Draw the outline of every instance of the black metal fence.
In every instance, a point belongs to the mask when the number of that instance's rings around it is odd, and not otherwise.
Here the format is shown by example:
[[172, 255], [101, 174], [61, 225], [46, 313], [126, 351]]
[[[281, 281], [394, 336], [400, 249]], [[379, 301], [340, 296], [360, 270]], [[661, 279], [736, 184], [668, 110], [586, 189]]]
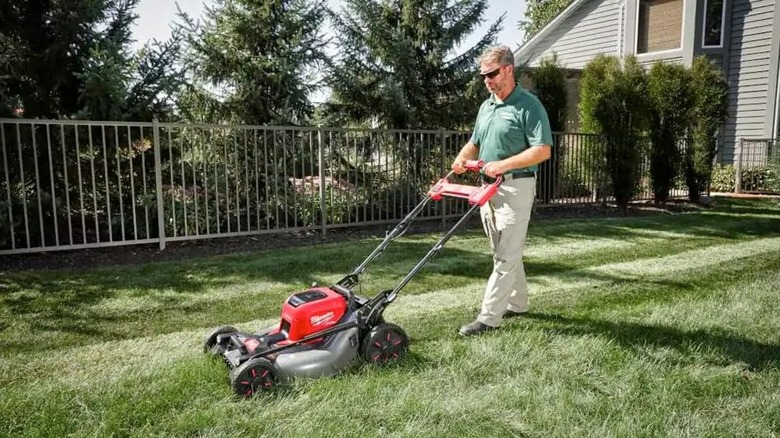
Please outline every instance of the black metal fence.
[[[397, 222], [424, 197], [431, 184], [447, 172], [454, 157], [471, 136], [467, 132], [211, 125], [0, 119], [2, 174], [0, 178], [0, 254], [46, 251], [159, 242], [161, 249], [170, 241], [318, 229], [322, 234], [333, 228]], [[556, 133], [554, 159], [541, 164], [537, 180], [538, 205], [582, 204], [610, 200], [610, 190], [603, 162], [601, 137], [576, 133]], [[447, 200], [432, 204], [419, 216], [423, 220], [441, 220], [462, 215], [467, 207], [461, 202]], [[648, 160], [644, 157], [636, 200], [652, 198], [648, 174]], [[684, 196], [686, 191], [681, 186], [671, 195]]]
[[740, 139], [737, 149], [735, 160], [735, 192], [780, 193], [780, 139]]

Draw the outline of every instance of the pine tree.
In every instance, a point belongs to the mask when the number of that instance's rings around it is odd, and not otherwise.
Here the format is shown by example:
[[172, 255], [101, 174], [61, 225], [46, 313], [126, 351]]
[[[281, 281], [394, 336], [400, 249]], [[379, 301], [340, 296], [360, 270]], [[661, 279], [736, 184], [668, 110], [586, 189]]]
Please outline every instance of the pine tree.
[[333, 94], [324, 111], [327, 120], [332, 124], [368, 124], [391, 128], [460, 128], [472, 124], [480, 103], [486, 96], [483, 85], [476, 79], [477, 67], [475, 61], [483, 50], [495, 42], [495, 35], [501, 28], [503, 17], [491, 24], [487, 33], [473, 46], [456, 55], [456, 51], [465, 39], [480, 23], [487, 6], [487, 0], [463, 0], [455, 2], [446, 0], [349, 0], [341, 13], [331, 12], [330, 17], [334, 24], [339, 50], [337, 58], [330, 66], [326, 81]]
[[148, 120], [169, 110], [170, 106], [161, 96], [171, 95], [179, 85], [174, 61], [177, 57], [177, 36], [165, 43], [147, 44], [145, 50], [138, 54], [131, 53], [130, 47], [133, 42], [130, 30], [137, 16], [133, 12], [139, 0], [103, 0], [95, 1], [73, 0], [3, 2], [0, 6], [0, 117], [22, 114], [26, 117], [73, 117], [106, 120]]
[[182, 28], [188, 31], [188, 65], [192, 68], [194, 85], [182, 99], [183, 113], [192, 119], [207, 118], [250, 124], [303, 124], [312, 114], [314, 109], [308, 97], [317, 87], [313, 76], [325, 60], [324, 47], [326, 43], [319, 30], [326, 11], [323, 1], [291, 0], [219, 0], [213, 8], [207, 8], [204, 22], [197, 23], [181, 12]]

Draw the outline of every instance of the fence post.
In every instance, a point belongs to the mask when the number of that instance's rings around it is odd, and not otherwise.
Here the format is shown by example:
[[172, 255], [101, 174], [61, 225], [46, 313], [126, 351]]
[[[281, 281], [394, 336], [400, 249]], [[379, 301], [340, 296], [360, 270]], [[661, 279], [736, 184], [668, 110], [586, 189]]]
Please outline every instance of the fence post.
[[157, 205], [158, 226], [159, 242], [159, 249], [163, 251], [166, 247], [166, 240], [164, 224], [165, 224], [164, 211], [163, 191], [162, 187], [161, 150], [159, 127], [159, 121], [155, 118], [153, 121], [153, 132], [155, 171], [156, 189]]
[[741, 193], [741, 186], [742, 164], [742, 158], [744, 138], [740, 138], [738, 142], [735, 157], [735, 193]]
[[321, 125], [317, 128], [318, 134], [318, 164], [320, 185], [319, 186], [321, 217], [321, 232], [324, 238], [327, 233], [327, 224], [325, 190], [324, 151], [324, 146], [323, 131]]
[[[446, 145], [445, 130], [440, 130], [441, 138], [441, 167], [439, 177], [445, 174], [446, 164], [445, 156], [446, 150]], [[441, 210], [441, 227], [444, 228], [446, 227], [446, 197], [442, 197], [440, 206]]]

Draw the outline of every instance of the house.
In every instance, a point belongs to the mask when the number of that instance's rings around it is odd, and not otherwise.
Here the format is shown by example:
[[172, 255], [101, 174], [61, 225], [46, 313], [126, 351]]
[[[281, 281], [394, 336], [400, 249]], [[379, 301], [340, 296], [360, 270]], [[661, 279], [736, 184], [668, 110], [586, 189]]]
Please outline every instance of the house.
[[[601, 53], [619, 56], [634, 54], [642, 64], [649, 66], [657, 60], [690, 66], [695, 56], [706, 55], [722, 68], [729, 87], [729, 117], [720, 134], [719, 161], [733, 164], [740, 138], [761, 139], [779, 137], [780, 90], [778, 86], [780, 57], [780, 7], [772, 0], [574, 0], [571, 4], [552, 21], [515, 51], [516, 64], [532, 68], [539, 65], [539, 60], [555, 52], [573, 80], [594, 56]], [[571, 96], [577, 100], [576, 90], [572, 90]]]

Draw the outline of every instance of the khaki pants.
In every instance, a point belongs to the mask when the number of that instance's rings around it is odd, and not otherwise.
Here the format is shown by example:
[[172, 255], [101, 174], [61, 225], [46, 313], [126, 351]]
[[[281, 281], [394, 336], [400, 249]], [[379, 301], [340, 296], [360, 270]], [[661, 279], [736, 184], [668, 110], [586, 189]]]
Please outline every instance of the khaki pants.
[[507, 181], [501, 185], [497, 194], [480, 209], [483, 226], [492, 246], [494, 263], [492, 272], [485, 289], [481, 312], [477, 319], [484, 324], [495, 327], [500, 325], [504, 311], [508, 309], [517, 312], [528, 311], [528, 289], [523, 262], [523, 254], [528, 226], [535, 195], [535, 178], [520, 178]]

